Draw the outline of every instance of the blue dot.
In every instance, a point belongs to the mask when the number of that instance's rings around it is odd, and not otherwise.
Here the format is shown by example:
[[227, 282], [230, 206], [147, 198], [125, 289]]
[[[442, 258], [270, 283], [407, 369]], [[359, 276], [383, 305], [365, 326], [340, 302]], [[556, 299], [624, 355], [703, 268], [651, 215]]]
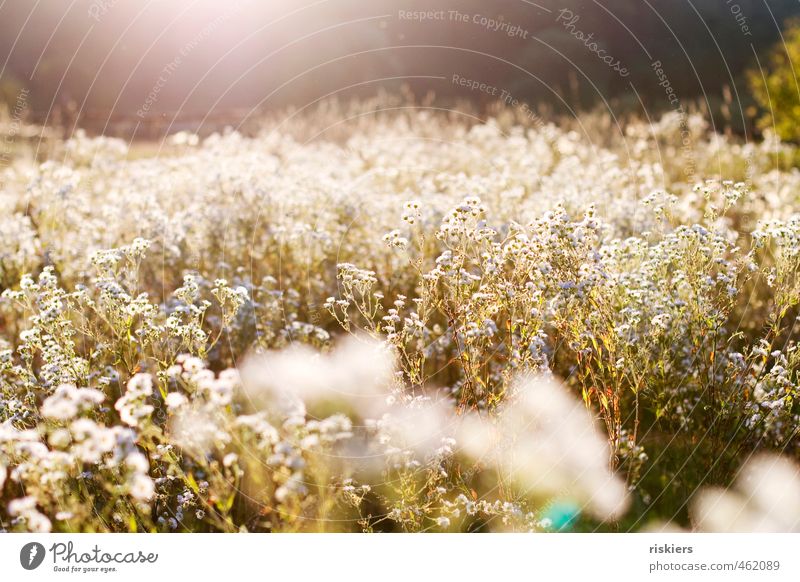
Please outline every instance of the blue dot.
[[579, 507], [574, 503], [570, 501], [556, 501], [548, 508], [544, 516], [550, 520], [552, 524], [550, 529], [556, 531], [568, 531], [572, 528], [580, 513]]

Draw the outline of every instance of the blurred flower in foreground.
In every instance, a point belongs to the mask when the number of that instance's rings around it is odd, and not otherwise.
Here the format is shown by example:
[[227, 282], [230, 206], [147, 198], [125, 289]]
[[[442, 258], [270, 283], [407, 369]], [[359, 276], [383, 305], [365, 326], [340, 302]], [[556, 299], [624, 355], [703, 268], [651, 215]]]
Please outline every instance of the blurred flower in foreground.
[[253, 356], [244, 364], [242, 371], [243, 388], [247, 397], [257, 406], [261, 406], [267, 401], [278, 399], [300, 400], [305, 403], [324, 401], [345, 401], [355, 408], [358, 413], [365, 417], [377, 417], [385, 410], [391, 389], [394, 370], [394, 357], [385, 344], [363, 337], [350, 337], [339, 344], [333, 352], [321, 354], [307, 345], [294, 345], [282, 351], [273, 351]]
[[28, 531], [35, 533], [46, 533], [50, 532], [52, 528], [52, 524], [49, 518], [40, 512], [37, 508], [37, 503], [35, 497], [31, 496], [15, 499], [9, 502], [8, 507], [8, 513], [13, 517], [23, 520], [26, 524]]
[[169, 433], [174, 442], [182, 448], [196, 456], [201, 456], [212, 450], [215, 444], [225, 445], [231, 438], [220, 425], [219, 415], [205, 407], [182, 407], [172, 418], [169, 427]]
[[443, 399], [435, 400], [429, 397], [418, 397], [405, 402], [399, 403], [374, 423], [379, 432], [379, 440], [390, 448], [401, 447], [407, 450], [412, 450], [422, 457], [433, 454], [450, 454], [455, 443], [452, 437], [455, 430], [455, 416], [453, 408], [449, 402]]
[[474, 417], [464, 422], [459, 434], [459, 442], [472, 454], [497, 465], [502, 470], [508, 470], [530, 496], [573, 502], [577, 504], [576, 511], [584, 508], [595, 517], [602, 520], [612, 520], [620, 517], [627, 509], [629, 502], [625, 483], [611, 472], [608, 465], [610, 454], [607, 443], [592, 421], [586, 408], [558, 382], [548, 376], [524, 376], [517, 381], [517, 396], [502, 412], [498, 423], [490, 427], [487, 422]]
[[745, 463], [736, 480], [734, 489], [706, 488], [693, 499], [690, 512], [697, 529], [710, 532], [800, 532], [800, 467], [788, 459], [776, 455], [760, 454]]

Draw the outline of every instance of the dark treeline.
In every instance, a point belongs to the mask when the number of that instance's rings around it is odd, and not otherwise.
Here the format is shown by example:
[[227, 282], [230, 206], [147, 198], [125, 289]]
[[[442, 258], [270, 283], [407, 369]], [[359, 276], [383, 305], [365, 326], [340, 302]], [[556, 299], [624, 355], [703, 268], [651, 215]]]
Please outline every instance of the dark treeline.
[[600, 105], [621, 112], [641, 109], [664, 110], [705, 100], [715, 113], [727, 98], [728, 121], [735, 128], [746, 126], [753, 107], [743, 76], [778, 40], [788, 18], [800, 13], [800, 3], [790, 0], [419, 0], [269, 0], [139, 2], [131, 0], [81, 0], [71, 3], [7, 0], [0, 10], [0, 56], [5, 65], [0, 76], [0, 97], [12, 105], [25, 89], [30, 117], [54, 123], [67, 113], [75, 123], [133, 116], [143, 121], [180, 112], [191, 115], [303, 105], [332, 93], [345, 97], [374, 94], [378, 87], [393, 88], [405, 82], [418, 96], [432, 91], [442, 99], [462, 98], [480, 104], [500, 98], [519, 100], [563, 114]]

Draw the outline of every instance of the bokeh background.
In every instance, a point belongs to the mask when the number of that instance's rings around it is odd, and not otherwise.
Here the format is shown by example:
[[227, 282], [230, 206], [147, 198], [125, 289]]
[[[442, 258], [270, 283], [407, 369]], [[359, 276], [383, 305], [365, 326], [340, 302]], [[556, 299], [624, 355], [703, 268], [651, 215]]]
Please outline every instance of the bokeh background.
[[[790, 0], [553, 0], [488, 2], [484, 0], [224, 0], [7, 0], [0, 5], [0, 99], [12, 107], [21, 90], [28, 90], [26, 115], [36, 122], [56, 126], [83, 126], [91, 131], [142, 137], [159, 130], [159, 118], [168, 118], [189, 129], [212, 130], [219, 124], [238, 123], [258, 112], [288, 106], [301, 106], [332, 93], [342, 98], [375, 94], [381, 88], [393, 91], [404, 85], [419, 98], [432, 92], [440, 101], [463, 99], [481, 105], [494, 97], [451, 83], [453, 73], [504, 89], [538, 109], [571, 116], [577, 110], [601, 106], [618, 114], [645, 109], [652, 113], [672, 107], [650, 65], [659, 59], [682, 103], [698, 101], [735, 132], [752, 131], [753, 103], [742, 87], [744, 76], [777, 41], [787, 20], [800, 13], [800, 3]], [[630, 72], [623, 80], [570, 32], [585, 31]], [[445, 19], [422, 21], [401, 17], [401, 11], [444, 11]], [[471, 19], [475, 15], [517, 27], [517, 34], [494, 30]], [[580, 17], [569, 31], [558, 17], [564, 9]], [[456, 20], [450, 10], [470, 15], [467, 23]]]

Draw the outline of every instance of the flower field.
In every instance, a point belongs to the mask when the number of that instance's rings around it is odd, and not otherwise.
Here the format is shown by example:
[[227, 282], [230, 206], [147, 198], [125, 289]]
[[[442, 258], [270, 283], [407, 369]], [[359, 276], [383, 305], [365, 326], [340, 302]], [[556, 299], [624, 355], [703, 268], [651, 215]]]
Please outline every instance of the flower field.
[[749, 143], [714, 131], [701, 115], [668, 114], [649, 122], [589, 115], [556, 124], [503, 108], [482, 120], [464, 111], [363, 102], [271, 117], [255, 138], [229, 131], [203, 138], [181, 132], [146, 153], [115, 139], [82, 134], [53, 145], [45, 156], [21, 148], [0, 175], [0, 527], [7, 531], [113, 532], [630, 531], [673, 529], [712, 531], [797, 531], [800, 527], [800, 346], [800, 235], [798, 150], [771, 137]]

